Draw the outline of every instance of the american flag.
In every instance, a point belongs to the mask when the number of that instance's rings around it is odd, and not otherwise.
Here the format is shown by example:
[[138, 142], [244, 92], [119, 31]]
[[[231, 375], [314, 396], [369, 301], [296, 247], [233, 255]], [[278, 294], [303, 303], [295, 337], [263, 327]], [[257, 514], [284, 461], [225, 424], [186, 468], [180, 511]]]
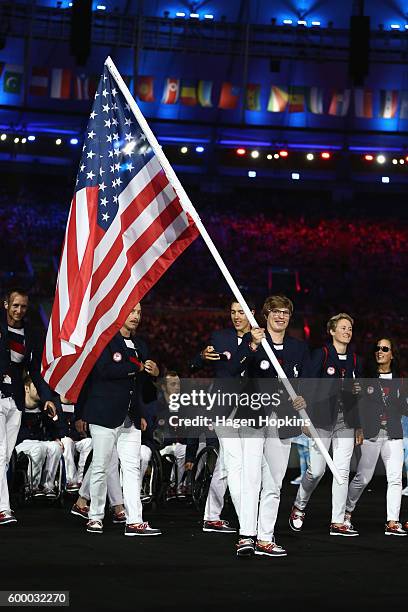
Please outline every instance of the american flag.
[[190, 216], [184, 211], [176, 194], [109, 69], [105, 66], [99, 85], [85, 135], [81, 160], [66, 230], [54, 302], [42, 359], [42, 375], [51, 387], [75, 402], [86, 378], [104, 348], [121, 327], [132, 309], [196, 237], [199, 233]]

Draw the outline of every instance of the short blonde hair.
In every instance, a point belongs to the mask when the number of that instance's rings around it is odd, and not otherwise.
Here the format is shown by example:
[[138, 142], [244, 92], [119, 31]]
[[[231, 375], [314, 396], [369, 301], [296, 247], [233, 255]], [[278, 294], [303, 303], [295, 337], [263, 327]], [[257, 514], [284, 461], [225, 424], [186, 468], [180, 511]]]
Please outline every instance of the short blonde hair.
[[335, 331], [338, 323], [340, 320], [345, 319], [350, 322], [350, 323], [353, 327], [354, 321], [352, 317], [348, 314], [343, 312], [338, 314], [331, 317], [327, 323], [327, 333], [330, 334], [330, 331]]
[[290, 299], [283, 295], [276, 295], [267, 297], [265, 301], [262, 309], [262, 313], [267, 320], [269, 313], [276, 308], [286, 308], [290, 311], [290, 316], [292, 316], [294, 308], [293, 303]]

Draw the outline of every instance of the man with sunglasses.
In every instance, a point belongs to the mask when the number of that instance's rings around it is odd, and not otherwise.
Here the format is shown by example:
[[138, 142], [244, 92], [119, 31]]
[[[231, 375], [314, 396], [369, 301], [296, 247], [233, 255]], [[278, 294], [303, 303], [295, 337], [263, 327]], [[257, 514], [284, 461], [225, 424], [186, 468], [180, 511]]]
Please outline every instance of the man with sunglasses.
[[[350, 349], [354, 320], [347, 313], [340, 313], [330, 318], [327, 324], [327, 332], [333, 338], [331, 342], [314, 351], [312, 355], [312, 370], [313, 378], [319, 379], [310, 416], [326, 449], [333, 445], [333, 461], [344, 481], [341, 485], [333, 477], [332, 496], [332, 512], [330, 530], [330, 536], [358, 536], [358, 533], [345, 518], [345, 514], [350, 465], [355, 443], [362, 444], [362, 432], [359, 427], [358, 410], [358, 399], [359, 384], [352, 380], [362, 375], [361, 359]], [[293, 531], [301, 531], [305, 517], [305, 510], [311, 496], [325, 472], [326, 462], [316, 445], [310, 441], [310, 463], [303, 477], [289, 518], [289, 524]]]
[[[306, 342], [297, 339], [286, 333], [293, 311], [293, 302], [285, 296], [277, 295], [268, 297], [265, 301], [262, 311], [266, 321], [266, 334], [263, 328], [254, 328], [243, 337], [242, 343], [231, 363], [231, 371], [234, 376], [244, 371], [248, 378], [255, 396], [260, 391], [272, 397], [276, 391], [279, 396], [279, 401], [257, 410], [251, 407], [239, 409], [235, 417], [243, 419], [240, 433], [242, 448], [241, 504], [240, 513], [240, 537], [237, 547], [237, 556], [249, 556], [253, 554], [272, 557], [286, 556], [286, 551], [275, 543], [274, 530], [279, 507], [281, 486], [287, 468], [291, 446], [291, 439], [301, 433], [301, 427], [289, 423], [297, 420], [297, 411], [307, 406], [303, 396], [298, 395], [293, 402], [283, 389], [273, 365], [261, 344], [263, 337], [267, 340], [287, 376], [299, 391], [300, 380], [292, 380], [310, 376], [310, 355]], [[276, 419], [288, 417], [289, 424], [278, 428]], [[244, 426], [244, 419], [255, 419], [255, 426]], [[267, 417], [269, 424], [263, 424]]]

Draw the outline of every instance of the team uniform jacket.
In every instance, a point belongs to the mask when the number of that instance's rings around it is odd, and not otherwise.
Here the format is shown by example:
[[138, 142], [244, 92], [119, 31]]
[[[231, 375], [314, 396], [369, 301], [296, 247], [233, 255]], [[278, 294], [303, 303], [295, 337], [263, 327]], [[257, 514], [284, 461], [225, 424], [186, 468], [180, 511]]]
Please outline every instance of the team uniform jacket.
[[315, 350], [312, 354], [312, 377], [321, 381], [315, 381], [315, 392], [310, 415], [314, 426], [323, 429], [331, 429], [336, 422], [340, 403], [343, 411], [346, 426], [353, 428], [359, 428], [358, 405], [358, 395], [352, 394], [353, 380], [362, 376], [362, 366], [361, 359], [348, 347], [345, 360], [340, 360], [334, 345], [330, 343], [321, 348]]
[[[250, 349], [250, 344], [252, 339], [250, 331], [243, 337], [243, 341], [232, 360], [230, 367], [232, 375], [237, 375], [244, 371], [249, 379], [256, 379], [253, 386], [253, 391], [271, 394], [279, 392], [280, 400], [280, 405], [265, 409], [262, 408], [256, 412], [250, 409], [240, 409], [235, 417], [247, 418], [264, 416], [272, 411], [276, 412], [278, 418], [297, 418], [297, 412], [293, 408], [287, 394], [278, 378], [277, 373], [261, 344], [255, 352]], [[309, 378], [311, 374], [311, 365], [309, 349], [307, 343], [285, 334], [283, 342], [283, 350], [275, 349], [271, 336], [267, 334], [267, 340], [278, 361], [298, 394], [302, 394], [301, 378]], [[299, 435], [301, 431], [299, 426], [284, 425], [278, 429], [279, 437], [283, 439]], [[271, 383], [263, 383], [261, 379], [277, 379]]]
[[43, 406], [40, 404], [37, 408], [30, 410], [24, 409], [22, 415], [22, 419], [17, 439], [16, 445], [26, 440], [53, 441], [60, 438], [60, 430], [58, 424], [59, 421], [55, 421], [43, 410]]
[[128, 415], [136, 428], [140, 430], [140, 420], [143, 415], [143, 403], [153, 400], [157, 394], [151, 377], [145, 372], [140, 372], [140, 363], [148, 359], [148, 349], [146, 343], [139, 337], [132, 338], [136, 350], [128, 348], [122, 335], [118, 332], [105, 348], [95, 364], [88, 378], [79, 402], [80, 406], [75, 418], [83, 418], [87, 423], [94, 424], [110, 428], [116, 428], [123, 424]]
[[[38, 350], [39, 344], [34, 337], [30, 328], [25, 320], [23, 324], [24, 330], [24, 345], [21, 349], [24, 353], [24, 357], [20, 363], [13, 362], [11, 358], [8, 326], [6, 317], [3, 315], [0, 320], [0, 391], [3, 397], [12, 397], [14, 400], [18, 409], [23, 411], [25, 404], [25, 396], [23, 378], [24, 372], [29, 373], [41, 399], [44, 402], [52, 400], [54, 395], [40, 374], [40, 356]], [[7, 379], [11, 383], [4, 383]]]
[[368, 439], [376, 437], [381, 428], [386, 428], [389, 439], [403, 439], [403, 434], [401, 420], [401, 416], [408, 413], [407, 394], [401, 379], [382, 379], [384, 378], [373, 379], [369, 378], [361, 381], [362, 390], [360, 395], [359, 406], [359, 412], [361, 425], [364, 434], [364, 438]]

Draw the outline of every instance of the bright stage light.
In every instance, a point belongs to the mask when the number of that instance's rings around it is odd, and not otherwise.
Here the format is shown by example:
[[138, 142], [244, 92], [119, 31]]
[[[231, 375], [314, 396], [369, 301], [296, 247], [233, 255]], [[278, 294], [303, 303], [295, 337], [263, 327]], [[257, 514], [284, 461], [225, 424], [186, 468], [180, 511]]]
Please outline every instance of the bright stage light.
[[258, 150], [253, 150], [251, 153], [251, 157], [255, 159], [257, 159], [259, 156], [260, 155]]
[[376, 159], [377, 163], [382, 164], [384, 164], [386, 160], [386, 157], [384, 155], [380, 154], [381, 155], [378, 155]]
[[246, 149], [242, 148], [238, 148], [236, 151], [236, 154], [240, 156], [242, 156], [246, 154]]

